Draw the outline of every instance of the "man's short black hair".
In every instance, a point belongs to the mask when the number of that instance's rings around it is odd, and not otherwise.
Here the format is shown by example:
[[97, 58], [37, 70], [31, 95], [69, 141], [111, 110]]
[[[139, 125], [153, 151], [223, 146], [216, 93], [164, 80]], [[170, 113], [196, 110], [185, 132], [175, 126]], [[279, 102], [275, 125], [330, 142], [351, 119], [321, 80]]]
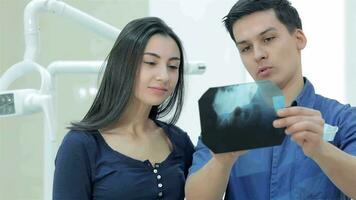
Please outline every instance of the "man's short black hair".
[[291, 4], [288, 0], [239, 0], [231, 9], [227, 15], [223, 19], [224, 24], [230, 35], [233, 40], [235, 41], [232, 28], [234, 23], [243, 17], [247, 15], [251, 14], [255, 12], [268, 10], [273, 9], [278, 19], [288, 30], [291, 33], [295, 31], [295, 29], [302, 29], [302, 24], [299, 15], [297, 11]]

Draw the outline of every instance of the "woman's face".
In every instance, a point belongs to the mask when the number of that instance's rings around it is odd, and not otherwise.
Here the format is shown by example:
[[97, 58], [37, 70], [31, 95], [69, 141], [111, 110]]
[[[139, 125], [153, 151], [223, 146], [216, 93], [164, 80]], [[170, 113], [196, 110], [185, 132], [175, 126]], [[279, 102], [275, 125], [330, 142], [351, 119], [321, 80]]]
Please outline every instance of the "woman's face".
[[157, 34], [150, 38], [144, 51], [142, 62], [139, 67], [136, 76], [134, 92], [134, 98], [140, 102], [144, 104], [152, 106], [161, 104], [174, 90], [176, 86], [178, 79], [179, 75], [180, 57], [180, 52], [178, 47], [175, 41], [171, 37]]

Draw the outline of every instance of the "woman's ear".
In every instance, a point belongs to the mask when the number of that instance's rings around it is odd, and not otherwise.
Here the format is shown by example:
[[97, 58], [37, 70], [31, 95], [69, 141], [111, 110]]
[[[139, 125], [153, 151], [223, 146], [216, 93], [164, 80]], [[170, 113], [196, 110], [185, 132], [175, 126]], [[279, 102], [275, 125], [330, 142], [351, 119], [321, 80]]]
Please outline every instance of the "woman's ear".
[[307, 39], [303, 31], [304, 30], [298, 29], [296, 29], [294, 35], [295, 33], [296, 42], [298, 50], [300, 50], [304, 49], [307, 43]]

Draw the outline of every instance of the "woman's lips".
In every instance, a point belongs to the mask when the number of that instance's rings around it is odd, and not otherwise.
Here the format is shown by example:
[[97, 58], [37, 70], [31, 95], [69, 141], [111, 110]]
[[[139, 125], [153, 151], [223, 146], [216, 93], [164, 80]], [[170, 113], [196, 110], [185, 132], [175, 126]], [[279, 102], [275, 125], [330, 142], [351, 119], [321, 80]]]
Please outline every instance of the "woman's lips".
[[149, 87], [150, 90], [157, 94], [163, 94], [167, 92], [168, 90], [166, 88], [160, 87]]

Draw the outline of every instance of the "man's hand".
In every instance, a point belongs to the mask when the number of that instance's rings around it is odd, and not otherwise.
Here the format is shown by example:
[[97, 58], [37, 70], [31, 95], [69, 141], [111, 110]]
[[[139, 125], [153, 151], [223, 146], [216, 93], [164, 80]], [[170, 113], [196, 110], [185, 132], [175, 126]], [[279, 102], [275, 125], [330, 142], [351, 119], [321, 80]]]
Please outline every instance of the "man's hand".
[[247, 150], [242, 150], [240, 151], [239, 151], [223, 153], [216, 154], [212, 152], [211, 153], [214, 159], [218, 161], [219, 163], [230, 164], [232, 165], [236, 160], [236, 159], [247, 152]]
[[290, 108], [285, 108], [278, 111], [277, 115], [281, 118], [274, 121], [272, 125], [276, 128], [286, 127], [285, 131], [287, 135], [291, 135], [291, 139], [295, 141], [303, 150], [305, 155], [312, 158], [317, 154], [322, 152], [322, 148], [325, 143], [323, 139], [324, 121], [319, 111], [308, 108], [302, 107], [288, 107]]

